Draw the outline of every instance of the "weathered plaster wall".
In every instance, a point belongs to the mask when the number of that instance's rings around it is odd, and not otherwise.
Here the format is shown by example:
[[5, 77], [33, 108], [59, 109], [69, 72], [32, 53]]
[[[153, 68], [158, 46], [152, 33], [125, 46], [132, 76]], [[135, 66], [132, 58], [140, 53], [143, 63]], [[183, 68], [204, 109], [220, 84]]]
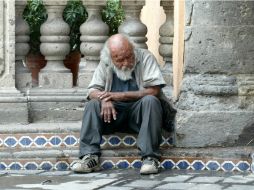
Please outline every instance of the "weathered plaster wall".
[[235, 145], [244, 129], [250, 126], [254, 121], [254, 66], [253, 62], [254, 58], [254, 1], [231, 1], [227, 0], [223, 1], [197, 0], [186, 0], [185, 52], [184, 53], [184, 75], [179, 100], [177, 105], [179, 110], [176, 121], [177, 128], [176, 132], [177, 140], [177, 146], [201, 147], [207, 146]]

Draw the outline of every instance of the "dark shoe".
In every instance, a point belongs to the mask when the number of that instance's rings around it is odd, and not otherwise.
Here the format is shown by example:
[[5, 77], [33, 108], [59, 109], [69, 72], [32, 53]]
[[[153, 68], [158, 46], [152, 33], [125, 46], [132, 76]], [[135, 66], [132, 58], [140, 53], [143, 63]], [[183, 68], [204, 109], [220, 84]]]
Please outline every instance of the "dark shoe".
[[151, 157], [146, 157], [143, 161], [140, 171], [140, 174], [157, 174], [159, 171], [159, 163], [158, 159]]
[[94, 171], [98, 171], [100, 170], [99, 161], [99, 157], [97, 155], [93, 155], [90, 154], [86, 155], [80, 160], [74, 161], [71, 165], [70, 167], [72, 171], [79, 173], [89, 173]]

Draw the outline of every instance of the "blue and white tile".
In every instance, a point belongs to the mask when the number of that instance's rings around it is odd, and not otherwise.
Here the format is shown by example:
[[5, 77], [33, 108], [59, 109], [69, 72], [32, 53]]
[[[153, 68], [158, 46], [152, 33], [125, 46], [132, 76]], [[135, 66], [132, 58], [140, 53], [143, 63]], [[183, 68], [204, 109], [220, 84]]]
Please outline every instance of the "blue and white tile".
[[175, 169], [176, 165], [174, 161], [170, 159], [166, 159], [162, 162], [161, 163], [161, 167], [164, 169]]
[[194, 170], [204, 170], [206, 168], [206, 164], [201, 160], [194, 160], [191, 165], [191, 168]]
[[52, 170], [54, 169], [54, 165], [50, 162], [49, 161], [45, 161], [41, 163], [39, 167], [40, 169], [45, 170], [47, 171]]
[[211, 160], [207, 162], [206, 165], [206, 169], [211, 170], [217, 171], [221, 169], [220, 164], [220, 163], [214, 160]]
[[236, 165], [236, 170], [244, 172], [246, 171], [250, 171], [250, 164], [246, 161], [239, 161]]
[[224, 171], [228, 172], [236, 170], [235, 169], [235, 164], [231, 161], [224, 161], [221, 165], [221, 169]]
[[3, 141], [0, 137], [0, 146], [4, 145], [3, 144]]
[[45, 147], [47, 145], [48, 141], [46, 137], [44, 136], [37, 136], [34, 140], [34, 145], [35, 143], [36, 147]]
[[69, 164], [67, 162], [63, 161], [60, 161], [56, 163], [54, 167], [55, 170], [60, 171], [65, 171], [69, 169]]
[[122, 141], [122, 139], [118, 136], [113, 135], [109, 137], [108, 140], [109, 145], [114, 147], [115, 146], [120, 146], [120, 145]]
[[58, 147], [61, 146], [62, 142], [62, 140], [60, 136], [52, 136], [49, 140], [49, 144], [54, 147]]
[[141, 168], [142, 164], [142, 161], [138, 159], [133, 161], [132, 160], [131, 167], [137, 169]]
[[115, 168], [115, 165], [113, 161], [109, 160], [106, 160], [101, 163], [101, 167], [104, 169], [111, 169]]
[[107, 138], [103, 136], [102, 136], [100, 144], [101, 147], [102, 145], [102, 147], [106, 145], [107, 143]]
[[77, 138], [73, 135], [69, 135], [65, 137], [63, 141], [63, 143], [67, 146], [75, 146], [78, 142]]
[[192, 166], [191, 165], [187, 160], [179, 160], [176, 164], [176, 168], [179, 169], [187, 170], [188, 169]]
[[28, 162], [24, 165], [24, 169], [27, 170], [37, 170], [39, 167], [37, 163], [35, 162]]
[[6, 137], [4, 141], [4, 145], [7, 147], [14, 147], [18, 144], [18, 140], [13, 136], [9, 136], [7, 137]]
[[6, 170], [8, 168], [8, 164], [7, 166], [4, 162], [0, 162], [0, 172], [2, 170]]
[[123, 144], [126, 146], [132, 146], [136, 145], [136, 138], [133, 136], [125, 136], [123, 139]]
[[119, 160], [116, 164], [116, 168], [122, 169], [126, 169], [131, 167], [131, 164], [126, 160]]
[[13, 170], [22, 170], [23, 169], [23, 165], [19, 162], [13, 162], [9, 164], [8, 169]]
[[31, 137], [27, 136], [22, 136], [19, 140], [19, 145], [22, 147], [26, 148], [27, 147], [31, 147], [33, 143], [33, 139]]

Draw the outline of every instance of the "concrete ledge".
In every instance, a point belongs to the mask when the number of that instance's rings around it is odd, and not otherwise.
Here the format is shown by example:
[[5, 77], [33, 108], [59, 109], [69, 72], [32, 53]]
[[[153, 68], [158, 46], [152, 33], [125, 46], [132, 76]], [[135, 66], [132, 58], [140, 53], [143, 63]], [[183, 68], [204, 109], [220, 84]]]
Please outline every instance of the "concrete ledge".
[[20, 124], [1, 124], [0, 127], [0, 134], [6, 134], [29, 133], [53, 133], [68, 132], [72, 131], [73, 132], [79, 132], [81, 127], [81, 121], [77, 122], [54, 123], [40, 123]]
[[[254, 147], [248, 147], [237, 147], [203, 148], [177, 148], [173, 147], [165, 149], [166, 148], [161, 148], [162, 157], [167, 158], [172, 158], [170, 157], [179, 158], [188, 158], [205, 159], [209, 158], [210, 159], [216, 159], [214, 158], [223, 159], [248, 160], [251, 160], [250, 154], [254, 152]], [[17, 158], [21, 159], [34, 158], [38, 159], [51, 158], [77, 158], [78, 154], [78, 147], [73, 148], [55, 149], [42, 150], [39, 148], [31, 150], [26, 150], [18, 151], [20, 150], [10, 151], [1, 151], [0, 156], [2, 159], [7, 158]], [[124, 149], [102, 150], [102, 157], [139, 157], [139, 151], [135, 148]]]

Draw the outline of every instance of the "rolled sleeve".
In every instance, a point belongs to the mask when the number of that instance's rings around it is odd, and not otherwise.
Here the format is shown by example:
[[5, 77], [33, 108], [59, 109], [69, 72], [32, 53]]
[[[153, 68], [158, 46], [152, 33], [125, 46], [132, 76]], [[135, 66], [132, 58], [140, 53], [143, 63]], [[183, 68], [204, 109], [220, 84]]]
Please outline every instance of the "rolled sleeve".
[[96, 89], [100, 90], [104, 90], [105, 89], [106, 81], [105, 70], [106, 70], [101, 62], [96, 69], [94, 73], [91, 81], [89, 85], [88, 84], [88, 88], [89, 92], [90, 92]]
[[144, 57], [143, 64], [143, 85], [144, 87], [155, 86], [159, 86], [164, 87], [166, 84], [161, 72], [159, 66], [155, 57], [150, 53], [149, 53]]

